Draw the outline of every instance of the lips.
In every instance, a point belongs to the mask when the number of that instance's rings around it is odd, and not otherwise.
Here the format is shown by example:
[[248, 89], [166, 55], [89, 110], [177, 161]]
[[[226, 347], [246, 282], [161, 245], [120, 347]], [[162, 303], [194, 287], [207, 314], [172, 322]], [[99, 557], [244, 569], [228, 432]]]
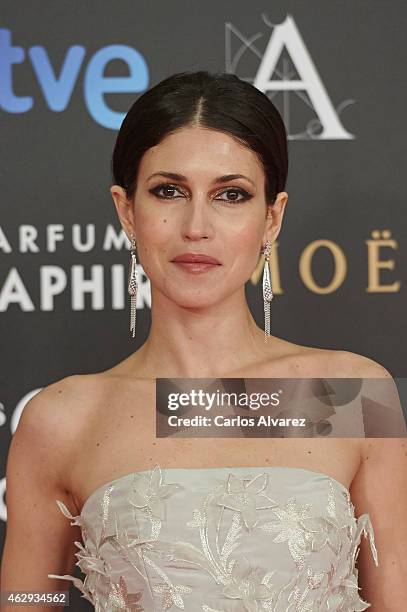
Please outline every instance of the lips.
[[185, 253], [176, 257], [171, 261], [181, 263], [202, 263], [207, 264], [220, 265], [220, 262], [216, 259], [210, 256], [202, 254], [192, 253]]

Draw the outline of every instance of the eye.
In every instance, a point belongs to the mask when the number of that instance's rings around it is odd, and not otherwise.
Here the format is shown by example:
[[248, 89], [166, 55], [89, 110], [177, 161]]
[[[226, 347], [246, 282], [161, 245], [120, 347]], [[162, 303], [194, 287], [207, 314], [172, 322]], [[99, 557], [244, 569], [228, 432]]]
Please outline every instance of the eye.
[[[175, 197], [172, 197], [171, 193], [175, 191], [179, 191], [177, 187], [175, 185], [167, 184], [169, 183], [165, 183], [157, 186], [149, 190], [149, 192], [154, 194], [155, 195], [160, 198], [167, 199], [175, 199]], [[164, 190], [165, 195], [160, 194], [160, 190]], [[186, 197], [183, 195], [179, 196], [175, 196], [178, 197]]]
[[[221, 201], [230, 202], [241, 202], [246, 201], [252, 198], [252, 195], [243, 189], [239, 188], [230, 188], [225, 190], [219, 195], [228, 194], [232, 194], [232, 195], [231, 199], [230, 197], [225, 199], [221, 198], [214, 198], [217, 199], [221, 199]], [[243, 196], [239, 199], [238, 200], [238, 195]]]
[[[253, 196], [245, 190], [241, 188], [229, 188], [219, 193], [214, 199], [222, 201], [227, 203], [242, 202], [246, 201], [252, 198]], [[175, 184], [163, 183], [149, 190], [149, 192], [162, 199], [169, 199], [171, 200], [186, 197]], [[223, 198], [217, 196], [228, 194], [232, 196], [228, 198]], [[175, 196], [174, 192], [180, 193], [182, 195]]]

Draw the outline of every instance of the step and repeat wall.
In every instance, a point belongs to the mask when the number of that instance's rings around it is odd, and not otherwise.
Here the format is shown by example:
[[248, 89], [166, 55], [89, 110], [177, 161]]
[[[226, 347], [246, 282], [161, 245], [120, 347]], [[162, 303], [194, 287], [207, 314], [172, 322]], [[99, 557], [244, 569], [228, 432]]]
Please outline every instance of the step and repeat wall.
[[[0, 9], [0, 121], [1, 125], [0, 272], [1, 361], [0, 410], [0, 551], [7, 517], [5, 471], [8, 446], [26, 402], [43, 387], [70, 374], [103, 371], [141, 346], [149, 331], [151, 299], [149, 281], [142, 270], [138, 295], [136, 340], [130, 339], [127, 287], [129, 252], [109, 191], [111, 152], [123, 117], [138, 96], [170, 74], [187, 70], [232, 72], [267, 94], [282, 113], [289, 137], [288, 203], [277, 245], [277, 273], [273, 277], [272, 333], [295, 343], [357, 352], [380, 362], [397, 378], [407, 377], [405, 276], [407, 267], [407, 183], [405, 179], [405, 33], [407, 9], [404, 3], [363, 0], [354, 3], [292, 0], [210, 1], [200, 2], [92, 1], [4, 0]], [[264, 325], [260, 268], [247, 283], [247, 299], [257, 322]], [[83, 599], [74, 609], [88, 608]]]

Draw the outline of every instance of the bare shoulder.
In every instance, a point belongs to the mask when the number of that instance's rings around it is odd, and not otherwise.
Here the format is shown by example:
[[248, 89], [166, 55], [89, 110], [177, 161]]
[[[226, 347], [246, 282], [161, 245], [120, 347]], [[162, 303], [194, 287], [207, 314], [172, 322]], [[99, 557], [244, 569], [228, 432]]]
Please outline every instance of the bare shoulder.
[[385, 451], [389, 461], [396, 460], [406, 445], [407, 428], [406, 421], [397, 385], [391, 373], [381, 364], [365, 356], [345, 351], [337, 351], [335, 376], [363, 379], [360, 395], [363, 399], [365, 426], [373, 437], [361, 438], [360, 443], [363, 454], [370, 457], [375, 456], [379, 459]]
[[86, 375], [74, 374], [53, 382], [41, 389], [26, 405], [21, 416], [20, 421], [26, 422], [29, 420], [35, 422], [39, 421], [46, 424], [50, 425], [59, 423], [61, 427], [68, 427], [71, 422], [75, 423], [76, 410], [83, 409], [93, 398], [97, 394], [98, 390], [101, 386], [103, 378], [97, 374], [88, 374]]
[[308, 378], [342, 377], [347, 378], [391, 378], [389, 372], [380, 364], [362, 355], [348, 351], [297, 344], [278, 337], [273, 336], [273, 344], [267, 359], [267, 365], [271, 370], [275, 370], [277, 365], [281, 365], [281, 369], [290, 375]]
[[67, 402], [67, 397], [71, 395], [77, 384], [77, 376], [73, 375], [59, 380], [44, 387], [30, 399], [24, 408], [19, 421], [17, 431], [23, 427], [37, 428], [50, 427], [55, 426], [56, 433], [62, 428], [67, 427], [69, 420], [69, 410], [64, 410], [64, 406]]
[[77, 444], [83, 427], [87, 420], [90, 408], [95, 405], [95, 400], [101, 392], [103, 378], [96, 374], [84, 375], [75, 374], [56, 381], [46, 386], [28, 401], [20, 417], [18, 425], [12, 441], [15, 444], [25, 445], [35, 439], [37, 447], [42, 446], [43, 450], [41, 454], [43, 460], [49, 459], [55, 462], [54, 471], [60, 470], [62, 474], [67, 474], [66, 467], [74, 456]]
[[331, 360], [332, 365], [335, 369], [335, 375], [339, 377], [360, 378], [378, 378], [393, 379], [389, 371], [381, 364], [363, 355], [344, 350], [329, 351], [332, 353]]
[[388, 379], [393, 380], [389, 371], [381, 364], [366, 356], [348, 351], [343, 350], [302, 347], [305, 352], [306, 348], [317, 360], [325, 363], [331, 377], [344, 378]]

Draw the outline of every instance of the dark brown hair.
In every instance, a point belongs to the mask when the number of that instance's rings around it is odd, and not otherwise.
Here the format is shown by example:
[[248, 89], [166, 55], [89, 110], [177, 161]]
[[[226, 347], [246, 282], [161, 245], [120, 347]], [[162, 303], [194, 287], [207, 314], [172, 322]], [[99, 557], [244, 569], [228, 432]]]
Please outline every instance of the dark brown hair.
[[190, 125], [198, 125], [228, 134], [256, 153], [263, 166], [266, 178], [265, 191], [266, 204], [273, 203], [278, 192], [284, 191], [288, 172], [288, 147], [286, 131], [281, 115], [269, 98], [254, 86], [232, 74], [199, 71], [177, 73], [163, 80], [140, 96], [132, 106], [125, 117], [118, 133], [112, 157], [112, 178], [114, 183], [123, 187], [129, 199], [134, 197], [139, 163], [144, 153], [167, 136], [177, 130]]

